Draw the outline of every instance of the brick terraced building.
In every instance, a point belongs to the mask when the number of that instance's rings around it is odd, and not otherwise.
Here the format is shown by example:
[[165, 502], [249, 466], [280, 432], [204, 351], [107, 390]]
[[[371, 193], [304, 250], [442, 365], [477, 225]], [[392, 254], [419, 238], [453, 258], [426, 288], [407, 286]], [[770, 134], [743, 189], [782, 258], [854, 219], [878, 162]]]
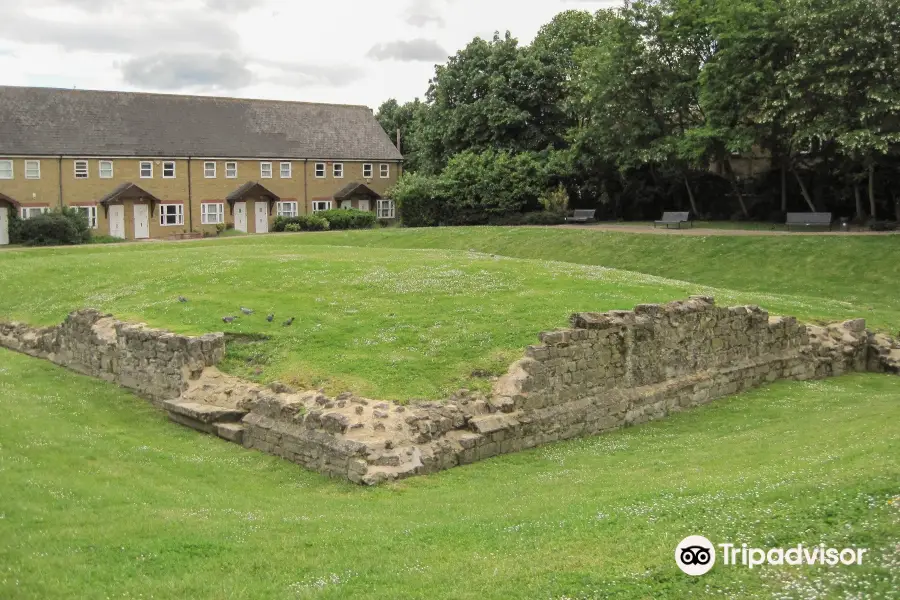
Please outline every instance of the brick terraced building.
[[57, 207], [77, 207], [87, 214], [95, 233], [130, 239], [179, 237], [193, 232], [215, 232], [217, 225], [228, 224], [248, 233], [267, 233], [277, 215], [296, 216], [333, 208], [349, 207], [375, 212], [379, 218], [395, 219], [395, 205], [382, 197], [400, 176], [403, 158], [367, 107], [361, 106], [210, 97], [0, 86], [0, 244], [8, 243], [8, 210], [15, 210], [25, 219]]

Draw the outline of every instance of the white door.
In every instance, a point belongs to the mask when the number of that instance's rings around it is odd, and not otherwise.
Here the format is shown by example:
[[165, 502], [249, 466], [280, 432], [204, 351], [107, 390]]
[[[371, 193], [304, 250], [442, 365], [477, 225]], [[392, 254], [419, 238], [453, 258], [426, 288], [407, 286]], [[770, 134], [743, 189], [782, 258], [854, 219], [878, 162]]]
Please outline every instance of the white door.
[[150, 237], [149, 232], [149, 207], [145, 204], [133, 204], [134, 218], [134, 239], [146, 239]]
[[8, 216], [7, 207], [3, 206], [0, 206], [0, 245], [9, 245], [9, 236], [8, 231], [9, 221]]
[[343, 200], [340, 205], [341, 209], [351, 209], [352, 207], [352, 201], [350, 200]]
[[257, 201], [255, 204], [255, 213], [256, 217], [255, 224], [255, 231], [257, 234], [268, 233], [268, 202]]
[[235, 228], [237, 230], [246, 233], [248, 230], [247, 225], [246, 202], [239, 202], [234, 204]]
[[370, 201], [368, 200], [359, 200], [359, 210], [362, 211], [369, 211], [370, 209]]
[[125, 228], [124, 205], [113, 205], [109, 207], [109, 226], [110, 236], [122, 239], [125, 239]]

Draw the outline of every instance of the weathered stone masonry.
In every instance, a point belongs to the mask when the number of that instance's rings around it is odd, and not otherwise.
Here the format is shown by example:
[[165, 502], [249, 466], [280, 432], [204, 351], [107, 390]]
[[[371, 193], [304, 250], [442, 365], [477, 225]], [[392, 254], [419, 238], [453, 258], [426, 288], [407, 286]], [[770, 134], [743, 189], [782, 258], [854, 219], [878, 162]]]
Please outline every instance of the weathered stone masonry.
[[20, 324], [0, 324], [0, 344], [130, 388], [164, 407], [175, 421], [267, 453], [274, 454], [326, 474], [368, 484], [435, 471], [576, 436], [591, 435], [655, 419], [778, 379], [808, 380], [857, 371], [900, 373], [900, 343], [886, 336], [867, 332], [863, 319], [825, 326], [804, 325], [789, 317], [771, 317], [757, 306], [718, 308], [710, 297], [695, 297], [687, 301], [636, 307], [634, 311], [573, 314], [571, 328], [546, 333], [496, 383], [490, 398], [461, 391], [442, 403], [423, 403], [406, 407], [344, 394], [332, 399], [317, 391], [299, 393], [279, 384], [263, 387], [219, 372], [214, 366], [225, 353], [222, 333], [192, 338], [117, 321], [94, 311], [75, 312], [57, 328], [34, 329]]
[[188, 337], [148, 328], [141, 324], [125, 323], [91, 309], [72, 312], [61, 325], [53, 327], [33, 328], [21, 323], [0, 323], [0, 346], [36, 357], [43, 358], [81, 373], [109, 381], [134, 391], [161, 406], [163, 401], [180, 396], [187, 386], [187, 381], [200, 375], [205, 368], [215, 365], [224, 357], [225, 345], [224, 335], [220, 333], [210, 334], [199, 337]]

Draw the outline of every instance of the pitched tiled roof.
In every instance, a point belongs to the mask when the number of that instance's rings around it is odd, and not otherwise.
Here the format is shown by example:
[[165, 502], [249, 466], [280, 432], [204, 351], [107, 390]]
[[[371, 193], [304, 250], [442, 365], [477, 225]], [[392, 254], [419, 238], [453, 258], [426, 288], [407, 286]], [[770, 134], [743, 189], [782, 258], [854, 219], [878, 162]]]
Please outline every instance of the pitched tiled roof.
[[134, 156], [147, 157], [274, 158], [400, 160], [401, 156], [368, 107], [358, 106], [210, 97], [0, 86], [0, 155]]
[[259, 183], [254, 181], [248, 181], [229, 194], [225, 199], [231, 203], [244, 200], [248, 196], [252, 194], [259, 196], [265, 196], [273, 199], [277, 201], [281, 198], [269, 190]]
[[379, 194], [363, 183], [349, 183], [336, 193], [334, 195], [334, 200], [340, 200], [348, 198], [356, 194], [362, 194], [367, 195], [373, 198], [381, 198], [380, 194]]
[[0, 200], [6, 201], [7, 202], [17, 209], [21, 207], [21, 204], [17, 201], [11, 197], [8, 196], [2, 193], [0, 193]]
[[118, 186], [99, 200], [99, 204], [108, 205], [112, 203], [119, 203], [126, 199], [132, 199], [145, 198], [157, 202], [161, 202], [161, 200], [152, 194], [140, 187], [130, 182], [126, 182]]

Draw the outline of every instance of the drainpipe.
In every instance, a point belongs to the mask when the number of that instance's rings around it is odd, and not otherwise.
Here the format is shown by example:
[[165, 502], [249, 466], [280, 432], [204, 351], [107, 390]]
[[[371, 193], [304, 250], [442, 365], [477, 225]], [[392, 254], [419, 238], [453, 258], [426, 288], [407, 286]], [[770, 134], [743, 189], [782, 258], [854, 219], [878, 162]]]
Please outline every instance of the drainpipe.
[[62, 162], [62, 154], [58, 158], [58, 196], [59, 204], [61, 211], [64, 205], [63, 202], [63, 185]]
[[192, 180], [191, 157], [188, 157], [188, 164], [187, 168], [188, 172], [188, 216], [189, 232], [194, 232], [193, 227], [192, 192]]
[[303, 213], [304, 215], [308, 214], [308, 159], [304, 159], [304, 167], [303, 171], [304, 175], [304, 208]]

